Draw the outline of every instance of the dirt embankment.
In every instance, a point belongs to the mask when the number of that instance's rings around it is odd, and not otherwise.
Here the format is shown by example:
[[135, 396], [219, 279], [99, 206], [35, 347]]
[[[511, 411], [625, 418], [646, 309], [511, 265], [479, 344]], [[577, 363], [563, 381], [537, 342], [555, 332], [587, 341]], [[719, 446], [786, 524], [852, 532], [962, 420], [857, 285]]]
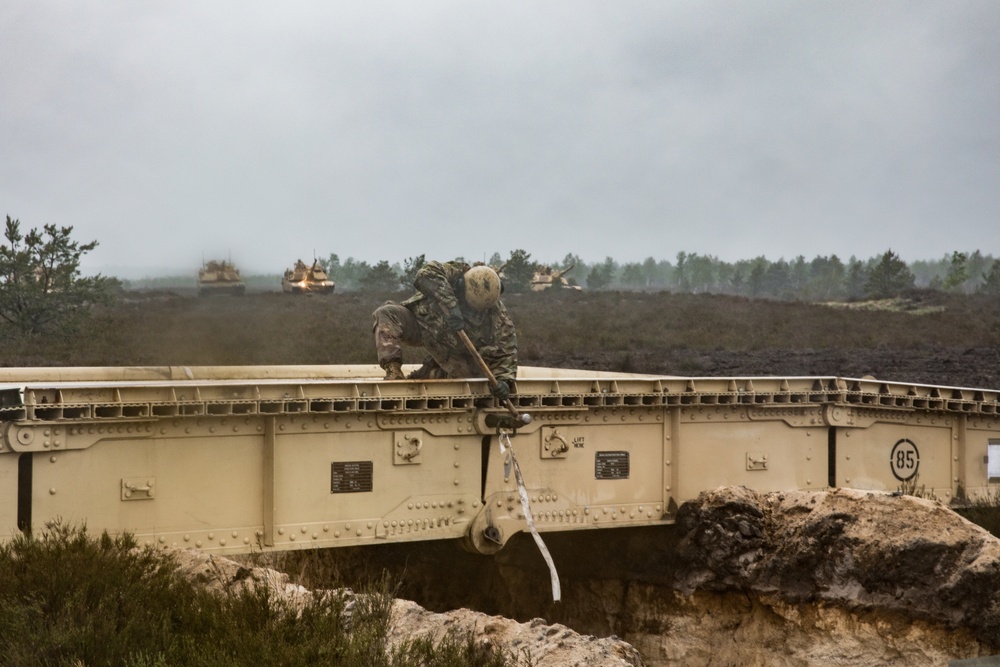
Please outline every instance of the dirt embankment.
[[[901, 495], [844, 490], [817, 493], [797, 492], [760, 494], [739, 487], [711, 491], [681, 508], [678, 519], [679, 538], [672, 590], [677, 609], [661, 617], [653, 608], [645, 620], [671, 626], [669, 633], [625, 633], [652, 664], [884, 665], [944, 665], [948, 660], [1000, 653], [1000, 540], [934, 501]], [[632, 607], [650, 609], [636, 599]]]
[[[457, 609], [439, 613], [432, 612], [409, 600], [396, 599], [392, 605], [391, 620], [387, 638], [390, 646], [409, 639], [428, 636], [438, 640], [449, 632], [461, 637], [468, 633], [476, 635], [482, 643], [507, 652], [521, 660], [530, 659], [534, 667], [643, 667], [644, 663], [635, 647], [616, 637], [598, 637], [581, 634], [563, 625], [550, 623], [540, 618], [522, 622], [465, 609]], [[293, 583], [288, 575], [269, 568], [248, 566], [231, 559], [207, 554], [194, 549], [172, 549], [172, 554], [177, 561], [184, 576], [220, 594], [255, 587], [266, 587], [275, 595], [291, 603], [292, 610], [307, 603], [313, 592]], [[346, 589], [340, 591], [349, 601], [346, 607], [348, 614], [353, 606], [354, 593]]]
[[[676, 526], [550, 534], [544, 537], [560, 572], [564, 600], [552, 603], [547, 570], [531, 538], [515, 539], [493, 557], [468, 554], [451, 543], [395, 544], [357, 550], [332, 550], [339, 569], [364, 579], [369, 573], [388, 570], [404, 582], [402, 595], [418, 602], [397, 601], [393, 636], [442, 631], [447, 627], [480, 631], [484, 640], [514, 651], [525, 647], [542, 667], [585, 665], [707, 666], [712, 665], [775, 665], [785, 667], [944, 665], [950, 660], [1000, 654], [1000, 541], [936, 501], [895, 494], [854, 491], [759, 493], [743, 488], [726, 487], [707, 492], [680, 508]], [[265, 575], [295, 596], [303, 592], [273, 573]]]

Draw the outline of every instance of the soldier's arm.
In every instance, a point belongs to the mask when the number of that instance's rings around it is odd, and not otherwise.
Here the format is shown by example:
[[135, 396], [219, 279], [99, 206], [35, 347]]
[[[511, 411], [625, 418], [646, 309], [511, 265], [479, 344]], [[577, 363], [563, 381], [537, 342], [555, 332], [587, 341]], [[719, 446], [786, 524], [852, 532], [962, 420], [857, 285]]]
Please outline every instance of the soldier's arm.
[[421, 293], [438, 301], [450, 310], [458, 306], [458, 299], [452, 286], [464, 272], [461, 267], [451, 262], [445, 263], [430, 261], [419, 270], [414, 280], [414, 285]]
[[499, 303], [493, 317], [493, 344], [486, 347], [483, 351], [484, 359], [497, 380], [504, 380], [510, 383], [516, 378], [518, 363], [516, 332], [512, 321], [503, 304]]

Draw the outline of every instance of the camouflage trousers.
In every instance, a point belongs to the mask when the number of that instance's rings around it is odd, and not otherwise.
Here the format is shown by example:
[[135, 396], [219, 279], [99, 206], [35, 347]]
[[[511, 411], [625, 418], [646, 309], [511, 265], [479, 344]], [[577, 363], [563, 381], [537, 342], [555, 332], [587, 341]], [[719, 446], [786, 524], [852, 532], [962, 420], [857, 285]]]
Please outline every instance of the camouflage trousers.
[[424, 362], [424, 367], [412, 375], [416, 377], [481, 377], [482, 373], [475, 361], [470, 355], [443, 348], [439, 343], [439, 338], [443, 335], [456, 336], [453, 332], [430, 331], [409, 308], [393, 302], [387, 302], [373, 312], [373, 331], [378, 362], [382, 368], [386, 369], [391, 361], [403, 361], [403, 347], [426, 347], [431, 354]]

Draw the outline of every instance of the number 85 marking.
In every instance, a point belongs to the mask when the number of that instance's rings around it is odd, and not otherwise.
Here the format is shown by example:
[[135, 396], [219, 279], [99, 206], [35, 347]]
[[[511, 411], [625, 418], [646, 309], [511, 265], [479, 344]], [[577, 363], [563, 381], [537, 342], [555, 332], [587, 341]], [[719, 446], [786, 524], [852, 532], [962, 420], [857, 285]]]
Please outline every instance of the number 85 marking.
[[904, 482], [913, 478], [917, 473], [919, 466], [919, 453], [915, 444], [910, 439], [901, 439], [893, 446], [890, 456], [890, 465], [893, 475], [899, 480]]

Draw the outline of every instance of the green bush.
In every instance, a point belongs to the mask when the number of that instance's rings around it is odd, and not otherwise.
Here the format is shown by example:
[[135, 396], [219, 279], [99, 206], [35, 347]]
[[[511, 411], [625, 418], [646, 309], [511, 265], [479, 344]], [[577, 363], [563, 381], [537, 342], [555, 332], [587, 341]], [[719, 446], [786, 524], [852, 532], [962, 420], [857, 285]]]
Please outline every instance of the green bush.
[[515, 657], [480, 644], [471, 637], [449, 635], [439, 642], [417, 637], [392, 649], [387, 642], [393, 591], [386, 581], [377, 589], [355, 596], [349, 609], [347, 595], [333, 592], [314, 595], [304, 606], [295, 606], [263, 586], [229, 593], [213, 593], [183, 578], [168, 553], [139, 547], [130, 535], [89, 537], [85, 528], [72, 528], [56, 523], [47, 525], [41, 536], [21, 535], [0, 546], [0, 654], [4, 665], [31, 666], [68, 665], [126, 665], [135, 667], [277, 665], [341, 665], [347, 667], [501, 667], [519, 664]]

